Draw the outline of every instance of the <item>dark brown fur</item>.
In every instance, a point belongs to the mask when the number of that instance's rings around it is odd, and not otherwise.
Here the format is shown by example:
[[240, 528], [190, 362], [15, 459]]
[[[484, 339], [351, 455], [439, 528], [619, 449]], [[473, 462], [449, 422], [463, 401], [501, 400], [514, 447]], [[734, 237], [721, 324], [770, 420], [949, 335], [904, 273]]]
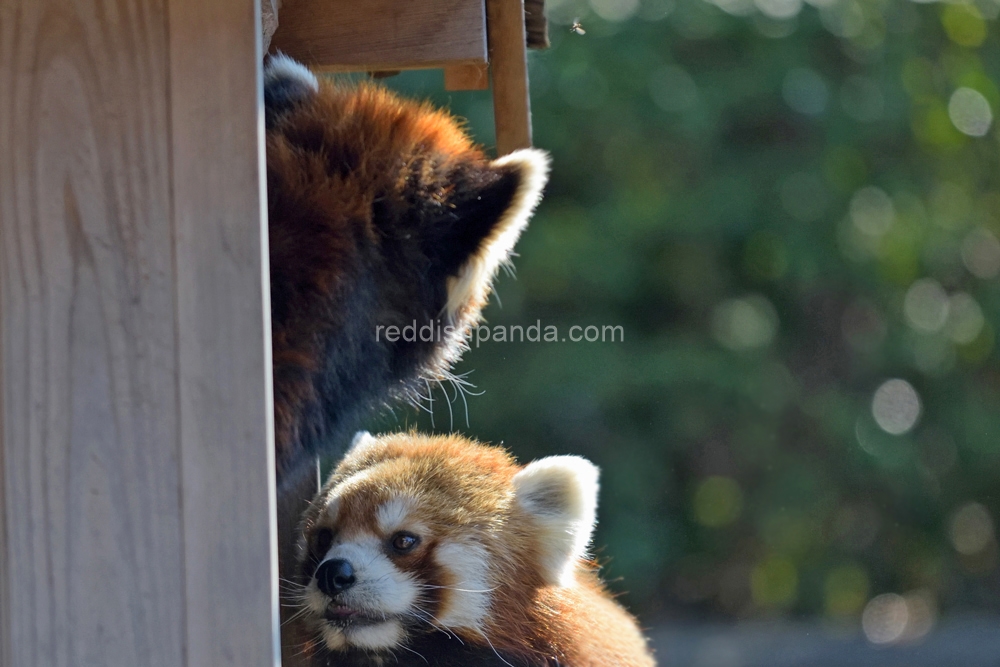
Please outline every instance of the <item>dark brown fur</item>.
[[280, 476], [302, 461], [301, 452], [322, 449], [321, 441], [345, 435], [337, 421], [351, 422], [346, 430], [354, 428], [353, 418], [392, 397], [404, 397], [420, 375], [432, 377], [446, 368], [458, 352], [421, 342], [378, 346], [375, 341], [376, 325], [447, 324], [440, 316], [447, 296], [446, 281], [475, 250], [510, 200], [518, 183], [515, 174], [496, 171], [447, 113], [400, 99], [374, 85], [350, 89], [323, 82], [319, 94], [307, 98], [277, 120], [267, 134], [276, 444]]

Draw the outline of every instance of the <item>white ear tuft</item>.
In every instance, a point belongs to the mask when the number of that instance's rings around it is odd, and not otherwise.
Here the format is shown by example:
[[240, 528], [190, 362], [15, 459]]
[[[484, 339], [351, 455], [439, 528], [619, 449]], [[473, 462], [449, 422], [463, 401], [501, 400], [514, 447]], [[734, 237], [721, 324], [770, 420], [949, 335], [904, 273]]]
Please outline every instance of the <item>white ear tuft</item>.
[[265, 63], [263, 78], [263, 93], [265, 116], [265, 125], [269, 129], [275, 126], [281, 116], [316, 95], [319, 88], [319, 83], [315, 75], [302, 64], [280, 53], [268, 57]]
[[538, 149], [530, 148], [514, 151], [493, 161], [492, 166], [496, 168], [508, 168], [514, 165], [520, 172], [522, 177], [520, 186], [507, 213], [512, 218], [519, 218], [522, 229], [540, 201], [543, 190], [548, 180], [548, 175], [550, 167], [550, 158], [547, 152]]
[[596, 520], [599, 470], [589, 460], [575, 456], [553, 456], [534, 461], [514, 476], [515, 500], [535, 520], [541, 531], [539, 540], [545, 579], [551, 584], [568, 586], [573, 584], [577, 561], [585, 555]]
[[347, 451], [346, 455], [358, 455], [373, 445], [377, 444], [378, 440], [367, 431], [358, 431], [355, 435]]
[[484, 301], [492, 285], [493, 278], [501, 265], [508, 260], [515, 244], [541, 199], [543, 190], [548, 178], [550, 159], [546, 152], [536, 149], [521, 149], [492, 161], [491, 167], [505, 171], [516, 171], [519, 176], [519, 183], [511, 201], [490, 233], [449, 284], [446, 311], [451, 318], [469, 302]]
[[319, 88], [319, 84], [315, 75], [304, 65], [283, 53], [279, 52], [268, 58], [264, 70], [264, 86], [274, 85], [280, 82], [287, 85], [294, 83], [316, 92]]

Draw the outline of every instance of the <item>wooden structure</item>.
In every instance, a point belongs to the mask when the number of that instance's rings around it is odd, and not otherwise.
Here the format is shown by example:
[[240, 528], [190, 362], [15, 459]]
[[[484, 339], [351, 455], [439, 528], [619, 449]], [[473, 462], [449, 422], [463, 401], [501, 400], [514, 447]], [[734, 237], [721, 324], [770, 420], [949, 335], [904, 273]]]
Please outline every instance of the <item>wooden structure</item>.
[[[260, 3], [232, 0], [0, 0], [0, 666], [13, 667], [100, 665], [139, 667], [261, 667], [279, 664], [266, 239], [263, 199]], [[501, 154], [530, 143], [522, 0], [286, 0], [273, 43], [307, 62], [337, 68], [389, 69], [444, 66], [451, 86], [483, 86], [486, 62], [490, 62]]]
[[0, 0], [0, 663], [5, 667], [141, 666], [146, 667], [271, 667], [277, 661], [277, 603], [274, 550], [269, 337], [262, 195], [261, 52], [254, 3], [241, 0]]
[[383, 72], [409, 69], [444, 68], [447, 89], [485, 89], [492, 82], [498, 154], [532, 145], [528, 89], [524, 0], [323, 0], [282, 0], [277, 12], [277, 28], [271, 41], [271, 50], [279, 50], [316, 68], [341, 72], [358, 71]]

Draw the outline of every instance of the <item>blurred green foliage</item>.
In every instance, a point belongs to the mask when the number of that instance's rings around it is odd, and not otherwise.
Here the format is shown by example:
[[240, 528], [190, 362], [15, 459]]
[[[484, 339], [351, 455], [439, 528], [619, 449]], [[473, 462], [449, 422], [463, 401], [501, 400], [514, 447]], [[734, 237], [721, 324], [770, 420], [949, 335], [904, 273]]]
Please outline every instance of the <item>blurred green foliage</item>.
[[[523, 459], [555, 453], [585, 454], [604, 469], [597, 554], [626, 602], [641, 615], [702, 613], [742, 617], [796, 613], [855, 619], [873, 595], [916, 591], [944, 611], [1000, 608], [1000, 578], [993, 518], [1000, 512], [1000, 367], [994, 339], [1000, 322], [1000, 146], [993, 116], [1000, 108], [1000, 33], [996, 0], [967, 4], [920, 4], [906, 0], [717, 0], [549, 0], [553, 47], [530, 57], [535, 144], [553, 153], [553, 178], [537, 215], [518, 246], [517, 279], [499, 278], [498, 300], [485, 311], [490, 324], [623, 325], [625, 342], [486, 343], [469, 351], [460, 367], [484, 394], [453, 403], [455, 429], [510, 447]], [[440, 72], [399, 76], [391, 85], [452, 106], [487, 145], [493, 141], [489, 93], [440, 93]], [[448, 430], [450, 410], [437, 389], [433, 429]], [[416, 421], [402, 414], [392, 427]], [[586, 34], [569, 30], [577, 18]]]

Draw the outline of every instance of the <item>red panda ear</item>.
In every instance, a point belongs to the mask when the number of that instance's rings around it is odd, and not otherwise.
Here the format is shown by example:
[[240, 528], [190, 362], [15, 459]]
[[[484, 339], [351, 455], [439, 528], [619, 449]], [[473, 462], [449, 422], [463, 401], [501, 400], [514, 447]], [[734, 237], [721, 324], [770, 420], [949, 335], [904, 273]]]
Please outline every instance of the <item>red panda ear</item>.
[[353, 438], [345, 455], [358, 455], [372, 446], [378, 443], [378, 440], [367, 431], [358, 431]]
[[525, 148], [493, 161], [479, 185], [462, 188], [459, 201], [454, 202], [456, 222], [451, 241], [460, 254], [456, 273], [448, 279], [448, 295], [446, 311], [452, 321], [474, 317], [485, 304], [495, 275], [501, 264], [508, 261], [514, 245], [539, 202], [548, 177], [549, 159], [547, 152]]
[[514, 476], [515, 502], [533, 518], [540, 530], [539, 543], [542, 553], [543, 575], [548, 583], [565, 586], [572, 585], [578, 560], [584, 557], [595, 525], [599, 469], [586, 459], [575, 456], [552, 456], [530, 463]]
[[318, 79], [309, 69], [295, 60], [279, 52], [275, 55], [268, 57], [264, 65], [263, 86], [265, 109], [265, 126], [271, 128], [280, 116], [298, 104], [316, 94], [319, 89]]

